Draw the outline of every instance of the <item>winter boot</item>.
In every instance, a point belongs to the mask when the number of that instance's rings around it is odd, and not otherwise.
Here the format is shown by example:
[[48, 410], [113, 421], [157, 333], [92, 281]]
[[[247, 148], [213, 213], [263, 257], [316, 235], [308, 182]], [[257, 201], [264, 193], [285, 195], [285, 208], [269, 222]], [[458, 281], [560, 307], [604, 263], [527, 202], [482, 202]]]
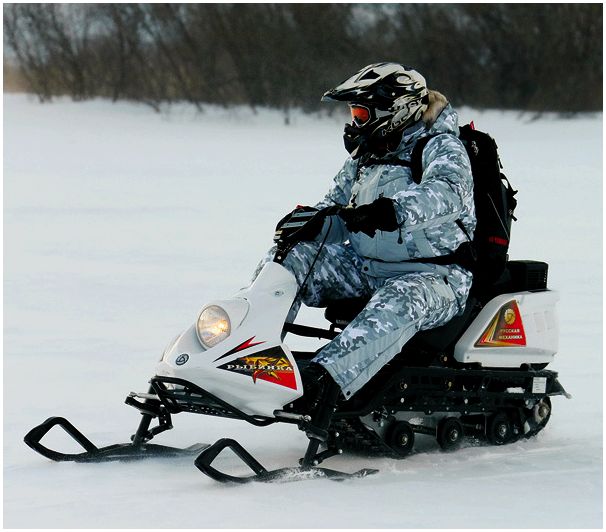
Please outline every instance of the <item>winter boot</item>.
[[337, 385], [322, 365], [306, 360], [298, 361], [303, 387], [303, 396], [293, 403], [292, 409], [298, 412], [313, 416], [322, 402], [325, 398], [326, 389]]
[[[312, 362], [308, 365], [303, 373], [307, 381], [307, 389], [304, 384], [304, 398], [307, 393], [307, 412], [311, 417], [311, 422], [307, 424], [305, 431], [310, 441], [305, 455], [300, 462], [303, 467], [312, 467], [320, 463], [328, 451], [317, 454], [321, 444], [326, 444], [329, 438], [329, 429], [333, 415], [337, 408], [337, 404], [343, 397], [340, 388], [324, 368], [320, 365]], [[331, 451], [330, 455], [335, 454]]]

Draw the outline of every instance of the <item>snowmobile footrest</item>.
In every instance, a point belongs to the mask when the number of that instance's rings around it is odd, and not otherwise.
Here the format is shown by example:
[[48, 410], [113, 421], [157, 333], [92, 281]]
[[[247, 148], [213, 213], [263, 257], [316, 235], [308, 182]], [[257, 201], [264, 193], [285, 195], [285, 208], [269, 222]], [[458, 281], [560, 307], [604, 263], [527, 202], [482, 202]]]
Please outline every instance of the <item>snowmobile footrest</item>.
[[[225, 483], [246, 483], [255, 481], [266, 482], [286, 482], [319, 478], [327, 478], [333, 480], [343, 480], [351, 478], [360, 478], [379, 472], [375, 469], [363, 469], [354, 473], [347, 473], [324, 468], [310, 467], [289, 467], [269, 471], [264, 467], [247, 451], [237, 441], [227, 438], [222, 438], [200, 453], [194, 463], [199, 470], [214, 480]], [[243, 477], [230, 475], [218, 470], [210, 465], [225, 448], [230, 449], [253, 471], [253, 475]]]
[[[185, 449], [153, 444], [145, 444], [135, 445], [131, 443], [116, 444], [98, 448], [66, 419], [62, 417], [51, 417], [28, 432], [24, 438], [24, 442], [36, 452], [54, 461], [99, 462], [121, 460], [131, 460], [152, 457], [163, 457], [198, 454], [202, 449], [207, 448], [209, 444], [197, 444]], [[55, 426], [59, 426], [81, 446], [85, 451], [81, 453], [64, 453], [50, 449], [41, 444], [40, 440]]]

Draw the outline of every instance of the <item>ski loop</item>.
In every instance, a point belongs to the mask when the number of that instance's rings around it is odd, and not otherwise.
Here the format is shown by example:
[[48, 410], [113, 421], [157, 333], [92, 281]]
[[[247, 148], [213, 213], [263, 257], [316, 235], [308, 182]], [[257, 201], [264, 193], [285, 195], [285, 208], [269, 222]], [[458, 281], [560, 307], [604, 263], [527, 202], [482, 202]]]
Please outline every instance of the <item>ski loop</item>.
[[[290, 482], [323, 478], [338, 481], [354, 478], [361, 478], [378, 472], [378, 469], [362, 469], [353, 473], [342, 472], [330, 469], [313, 467], [287, 467], [274, 470], [268, 470], [263, 466], [238, 442], [229, 438], [222, 438], [201, 452], [194, 463], [199, 470], [214, 480], [225, 483], [243, 484], [253, 482]], [[224, 449], [230, 449], [253, 471], [253, 475], [245, 476], [235, 476], [220, 471], [210, 465]]]
[[[60, 462], [64, 461], [85, 462], [105, 462], [123, 460], [133, 460], [157, 457], [172, 457], [182, 455], [193, 455], [208, 447], [208, 444], [196, 444], [184, 449], [161, 445], [147, 443], [138, 445], [131, 443], [115, 444], [103, 447], [97, 447], [87, 438], [71, 423], [63, 417], [51, 417], [28, 432], [24, 438], [24, 442], [35, 451], [49, 459]], [[40, 441], [55, 426], [60, 427], [85, 450], [80, 453], [65, 453], [53, 450], [43, 445]]]

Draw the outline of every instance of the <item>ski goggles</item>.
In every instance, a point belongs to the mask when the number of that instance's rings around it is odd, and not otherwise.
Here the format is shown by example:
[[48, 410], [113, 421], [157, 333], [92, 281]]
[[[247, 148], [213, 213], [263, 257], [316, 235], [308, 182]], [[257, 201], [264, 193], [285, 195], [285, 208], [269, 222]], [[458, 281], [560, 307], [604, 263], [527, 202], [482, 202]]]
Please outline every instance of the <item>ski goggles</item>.
[[367, 107], [357, 104], [349, 104], [350, 109], [352, 121], [352, 125], [353, 125], [359, 128], [367, 124], [371, 119], [371, 110]]

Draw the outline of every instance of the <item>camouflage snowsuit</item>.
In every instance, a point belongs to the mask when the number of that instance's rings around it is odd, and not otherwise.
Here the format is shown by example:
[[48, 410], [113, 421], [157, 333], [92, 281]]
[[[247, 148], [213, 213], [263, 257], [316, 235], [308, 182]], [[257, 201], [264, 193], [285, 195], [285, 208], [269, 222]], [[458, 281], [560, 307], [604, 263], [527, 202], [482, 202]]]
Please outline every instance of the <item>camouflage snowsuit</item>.
[[[324, 366], [341, 388], [346, 398], [354, 394], [400, 351], [403, 346], [417, 331], [441, 326], [463, 310], [471, 287], [472, 274], [457, 265], [442, 266], [428, 263], [406, 262], [413, 258], [426, 258], [449, 254], [468, 238], [455, 221], [460, 220], [471, 236], [475, 227], [472, 178], [469, 160], [464, 147], [458, 138], [458, 116], [446, 101], [433, 123], [422, 123], [404, 132], [400, 146], [389, 157], [409, 160], [415, 142], [423, 136], [440, 134], [429, 141], [422, 155], [422, 179], [419, 185], [412, 181], [410, 167], [382, 164], [358, 168], [358, 162], [349, 158], [335, 178], [333, 187], [316, 207], [320, 208], [336, 204], [357, 206], [370, 203], [382, 195], [396, 200], [396, 214], [401, 228], [392, 232], [377, 232], [372, 239], [363, 233], [349, 233], [339, 216], [329, 217], [316, 241], [297, 243], [282, 265], [294, 274], [299, 285], [303, 282], [319, 250], [319, 255], [300, 297], [307, 306], [322, 307], [330, 300], [367, 296], [371, 298], [365, 308], [336, 338], [321, 349], [313, 360]], [[295, 301], [288, 320], [293, 321], [301, 303]]]

